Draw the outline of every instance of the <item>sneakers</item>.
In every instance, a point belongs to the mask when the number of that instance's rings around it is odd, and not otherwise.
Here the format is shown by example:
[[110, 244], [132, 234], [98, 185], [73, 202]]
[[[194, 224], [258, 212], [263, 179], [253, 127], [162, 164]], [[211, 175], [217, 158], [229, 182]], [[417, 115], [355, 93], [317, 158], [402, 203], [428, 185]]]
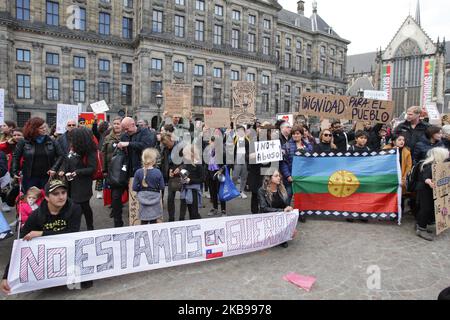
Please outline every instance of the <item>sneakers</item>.
[[246, 194], [243, 192], [241, 192], [240, 197], [243, 199], [247, 199], [248, 198]]
[[209, 217], [214, 216], [218, 214], [218, 210], [216, 209], [211, 209], [208, 214]]
[[430, 234], [432, 234], [436, 232], [436, 224], [431, 224], [433, 225], [427, 225], [427, 232]]
[[417, 228], [416, 235], [419, 237], [423, 239], [428, 241], [432, 241], [434, 240], [432, 235], [431, 235], [426, 231], [418, 229]]
[[99, 199], [103, 199], [103, 195], [102, 192], [97, 192], [96, 198]]
[[210, 193], [209, 192], [206, 192], [203, 194], [204, 196], [205, 197], [208, 199], [211, 199]]
[[227, 215], [226, 211], [224, 210], [222, 210], [221, 213], [222, 217], [226, 217]]

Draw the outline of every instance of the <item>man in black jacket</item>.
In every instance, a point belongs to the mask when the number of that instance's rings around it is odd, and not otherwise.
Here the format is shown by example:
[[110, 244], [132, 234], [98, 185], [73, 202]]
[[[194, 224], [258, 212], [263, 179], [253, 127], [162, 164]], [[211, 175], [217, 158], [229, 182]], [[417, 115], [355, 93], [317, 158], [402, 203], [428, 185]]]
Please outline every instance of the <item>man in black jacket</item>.
[[[81, 209], [79, 205], [73, 203], [67, 196], [67, 186], [60, 180], [53, 180], [45, 185], [45, 199], [38, 208], [30, 216], [23, 227], [20, 231], [20, 237], [27, 241], [37, 237], [54, 235], [77, 232], [80, 230], [81, 216]], [[9, 269], [9, 265], [7, 265], [0, 288], [5, 294], [10, 294], [10, 288], [7, 281], [7, 277]], [[82, 283], [82, 287], [87, 287], [92, 285], [92, 281]]]
[[77, 121], [72, 119], [73, 120], [68, 120], [66, 126], [66, 132], [57, 139], [57, 142], [60, 146], [64, 153], [64, 154], [68, 154], [70, 150], [69, 145], [69, 140], [68, 136], [70, 132], [71, 131], [77, 127]]

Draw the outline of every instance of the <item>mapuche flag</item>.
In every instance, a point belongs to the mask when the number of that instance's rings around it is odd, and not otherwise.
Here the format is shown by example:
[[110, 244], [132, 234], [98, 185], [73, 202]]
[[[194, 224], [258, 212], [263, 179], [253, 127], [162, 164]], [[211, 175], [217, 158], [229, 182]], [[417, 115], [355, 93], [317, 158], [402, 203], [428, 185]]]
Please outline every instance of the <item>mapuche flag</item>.
[[401, 189], [400, 185], [401, 175], [397, 151], [391, 151], [361, 155], [357, 154], [335, 155], [307, 155], [295, 157], [292, 170], [295, 207], [303, 214], [325, 216], [342, 216], [350, 218], [370, 218], [387, 220], [398, 217], [400, 222], [400, 215], [399, 204], [401, 200]]

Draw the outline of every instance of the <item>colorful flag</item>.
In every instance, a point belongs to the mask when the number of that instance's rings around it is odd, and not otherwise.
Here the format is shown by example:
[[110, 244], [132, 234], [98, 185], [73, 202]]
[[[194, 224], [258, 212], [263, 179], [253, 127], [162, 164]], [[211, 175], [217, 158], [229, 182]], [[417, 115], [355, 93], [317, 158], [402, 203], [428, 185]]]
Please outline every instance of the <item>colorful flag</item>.
[[340, 216], [351, 218], [370, 218], [387, 220], [398, 217], [400, 222], [400, 212], [399, 207], [401, 192], [399, 184], [401, 176], [396, 150], [386, 152], [374, 153], [363, 155], [358, 154], [334, 155], [308, 155], [295, 157], [293, 164], [292, 175], [294, 180], [293, 188], [295, 203], [295, 208], [300, 210], [301, 215]]
[[223, 257], [223, 252], [221, 251], [217, 251], [216, 249], [214, 253], [212, 249], [208, 249], [207, 251], [206, 249], [206, 259], [212, 259], [219, 258]]

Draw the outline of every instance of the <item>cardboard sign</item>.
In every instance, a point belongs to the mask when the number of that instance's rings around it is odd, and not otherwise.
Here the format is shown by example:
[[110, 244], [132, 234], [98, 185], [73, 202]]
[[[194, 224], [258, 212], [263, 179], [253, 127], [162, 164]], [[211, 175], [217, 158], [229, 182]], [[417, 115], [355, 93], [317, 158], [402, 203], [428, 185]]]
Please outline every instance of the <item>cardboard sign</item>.
[[314, 116], [331, 119], [350, 119], [357, 122], [363, 122], [370, 121], [374, 123], [388, 123], [392, 121], [394, 109], [394, 103], [390, 101], [375, 100], [357, 97], [340, 96], [336, 95], [311, 93], [302, 93], [300, 100], [299, 114], [304, 115]]
[[108, 106], [104, 100], [90, 104], [91, 107], [94, 112], [94, 113], [98, 114], [103, 113], [109, 111], [109, 107]]
[[433, 182], [437, 185], [433, 192], [435, 211], [436, 230], [436, 234], [438, 235], [450, 228], [450, 163], [446, 162], [444, 163], [434, 164], [432, 168]]
[[1, 89], [0, 87], [0, 125], [3, 125], [4, 123], [4, 89]]
[[255, 82], [251, 81], [232, 81], [232, 118], [235, 125], [239, 125], [254, 124], [256, 119], [255, 110], [256, 112], [256, 86]]
[[429, 118], [429, 123], [434, 125], [441, 126], [442, 123], [440, 114], [437, 108], [437, 107], [436, 103], [432, 103], [427, 103], [425, 107], [426, 110]]
[[288, 122], [291, 126], [291, 128], [294, 124], [294, 115], [292, 114], [277, 114], [277, 120], [283, 120]]
[[255, 142], [256, 159], [256, 163], [259, 164], [269, 163], [273, 162], [282, 161], [283, 159], [281, 144], [280, 140], [274, 140], [270, 141], [259, 141]]
[[183, 84], [167, 84], [164, 90], [164, 109], [167, 113], [168, 117], [169, 116], [179, 115], [183, 117], [189, 117], [192, 109], [192, 89], [191, 85]]
[[[84, 113], [80, 113], [78, 119], [83, 118], [85, 119], [85, 126], [88, 128], [92, 129], [94, 121], [94, 113], [88, 112]], [[99, 114], [97, 114], [97, 122], [106, 121], [106, 115], [103, 113]]]
[[57, 124], [56, 133], [61, 134], [65, 134], [66, 130], [67, 121], [72, 120], [73, 120], [77, 121], [80, 110], [78, 105], [57, 104]]
[[203, 111], [204, 111], [204, 115], [205, 125], [209, 128], [227, 128], [229, 127], [231, 122], [230, 113], [230, 109], [228, 108], [204, 108]]

